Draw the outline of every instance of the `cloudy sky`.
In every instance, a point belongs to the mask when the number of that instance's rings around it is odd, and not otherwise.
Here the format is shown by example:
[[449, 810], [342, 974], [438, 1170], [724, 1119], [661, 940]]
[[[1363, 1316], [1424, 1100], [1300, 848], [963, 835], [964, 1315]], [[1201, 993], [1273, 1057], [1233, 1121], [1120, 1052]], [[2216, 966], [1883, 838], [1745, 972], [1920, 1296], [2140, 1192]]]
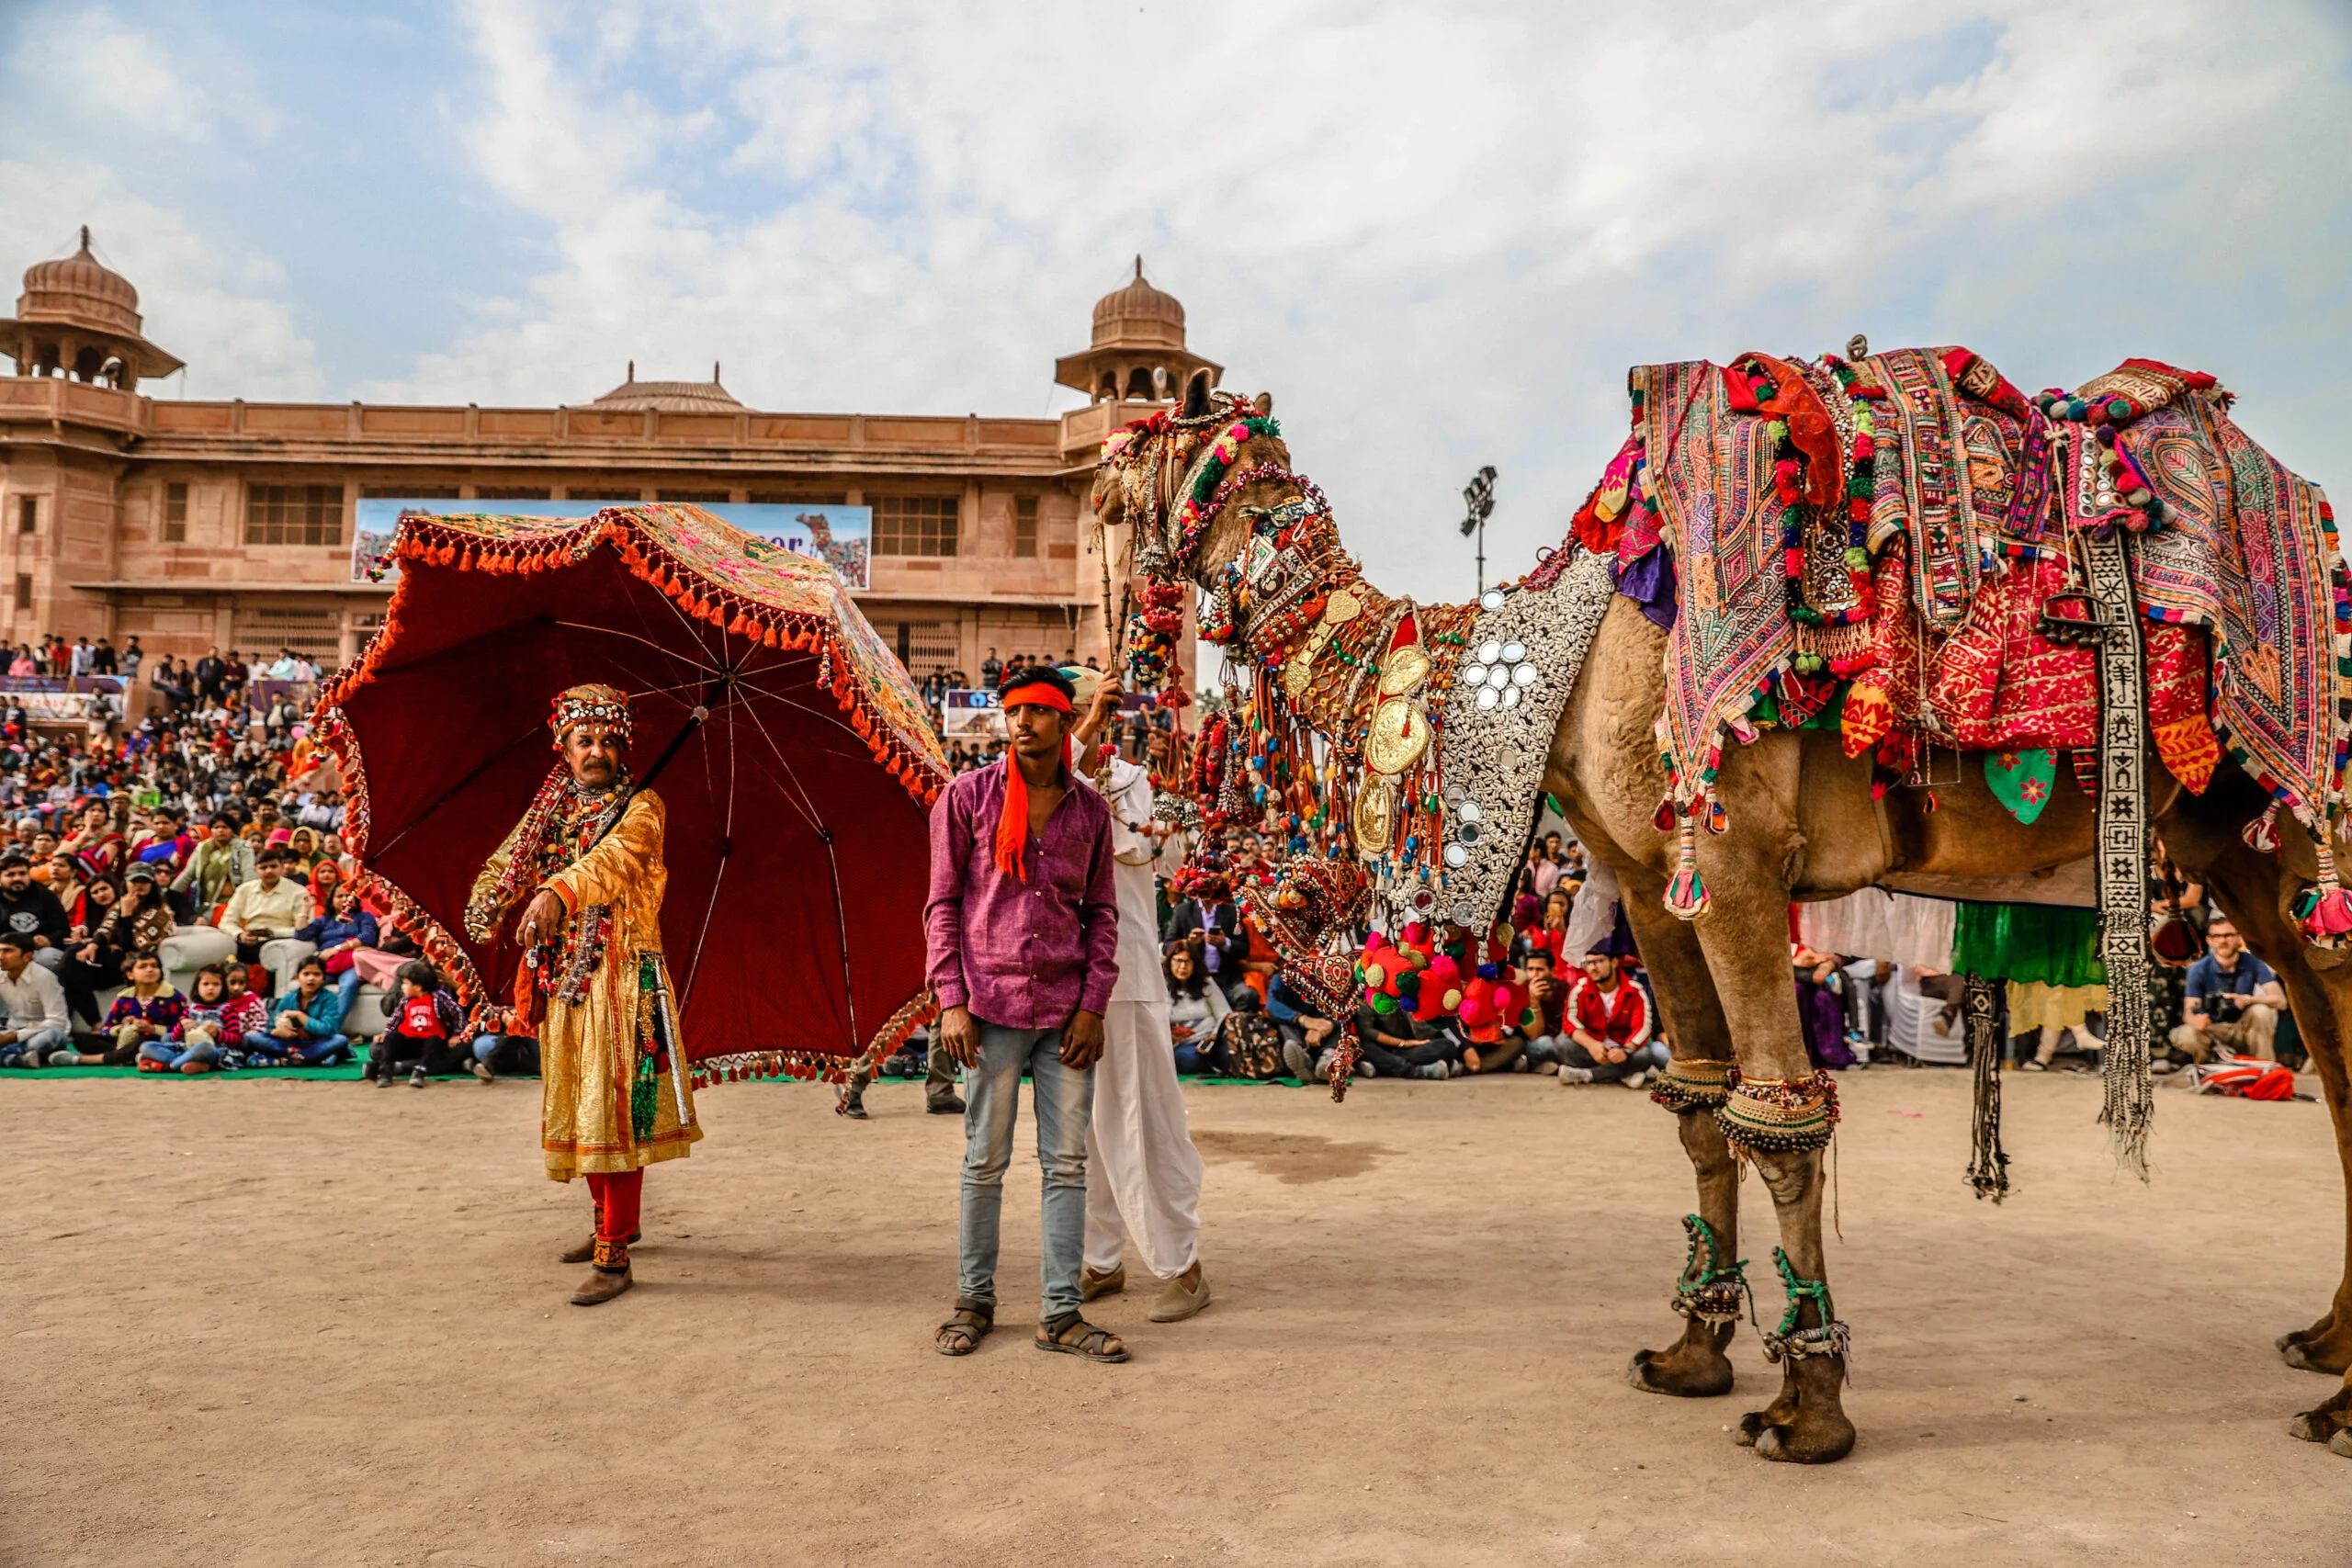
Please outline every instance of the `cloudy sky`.
[[2297, 469], [2351, 494], [2352, 7], [2342, 0], [1639, 4], [1111, 3], [786, 5], [768, 0], [266, 5], [6, 0], [0, 20], [0, 269], [68, 253], [80, 222], [140, 288], [152, 336], [189, 361], [186, 396], [546, 403], [591, 398], [622, 377], [703, 377], [718, 359], [734, 393], [763, 408], [1041, 415], [1069, 405], [1050, 383], [1053, 356], [1085, 346], [1090, 305], [1144, 255], [1150, 276], [1186, 304], [1193, 347], [1227, 365], [1227, 386], [1274, 391], [1298, 465], [1321, 480], [1375, 577], [1470, 572], [1457, 492], [1480, 463], [1501, 470], [1491, 557], [1514, 571], [1559, 533], [1623, 429], [1623, 371], [1635, 362], [1874, 344], [1968, 343], [2029, 389], [2079, 381], [2136, 354], [2214, 371], [2241, 394], [2243, 421]]

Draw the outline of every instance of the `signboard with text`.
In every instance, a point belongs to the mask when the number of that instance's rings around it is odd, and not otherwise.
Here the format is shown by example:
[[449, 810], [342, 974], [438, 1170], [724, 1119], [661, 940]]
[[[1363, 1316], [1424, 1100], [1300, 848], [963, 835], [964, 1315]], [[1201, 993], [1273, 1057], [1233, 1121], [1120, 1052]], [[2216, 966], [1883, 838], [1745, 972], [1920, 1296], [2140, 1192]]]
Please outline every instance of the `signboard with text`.
[[[708, 503], [696, 504], [733, 525], [786, 549], [823, 561], [854, 591], [870, 589], [872, 521], [869, 507], [815, 503]], [[350, 570], [351, 581], [397, 581], [398, 567], [386, 558], [400, 515], [410, 511], [446, 516], [489, 515], [584, 519], [616, 502], [585, 500], [545, 501], [370, 498], [358, 501]]]

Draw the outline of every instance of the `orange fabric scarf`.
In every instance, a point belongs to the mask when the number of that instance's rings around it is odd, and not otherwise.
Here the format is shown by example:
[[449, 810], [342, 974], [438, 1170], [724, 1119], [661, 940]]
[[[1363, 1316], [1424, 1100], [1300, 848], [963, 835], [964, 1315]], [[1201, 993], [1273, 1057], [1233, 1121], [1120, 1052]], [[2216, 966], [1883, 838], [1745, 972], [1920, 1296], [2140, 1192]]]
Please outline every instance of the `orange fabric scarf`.
[[[994, 860], [1000, 871], [1025, 884], [1026, 876], [1023, 858], [1028, 828], [1029, 788], [1012, 751], [1008, 750], [1003, 760], [1006, 780], [1002, 808], [995, 837]], [[1061, 764], [1067, 772], [1071, 766], [1072, 741], [1066, 736]]]
[[[1025, 884], [1024, 851], [1028, 827], [1028, 785], [1009, 746], [1003, 759], [1005, 784], [1003, 802], [994, 842], [994, 862], [1001, 872]], [[1003, 693], [1000, 705], [1006, 708], [1025, 704], [1050, 707], [1067, 715], [1072, 711], [1071, 701], [1056, 689], [1041, 682], [1033, 682]], [[1072, 742], [1066, 735], [1061, 763], [1066, 773], [1071, 765]]]

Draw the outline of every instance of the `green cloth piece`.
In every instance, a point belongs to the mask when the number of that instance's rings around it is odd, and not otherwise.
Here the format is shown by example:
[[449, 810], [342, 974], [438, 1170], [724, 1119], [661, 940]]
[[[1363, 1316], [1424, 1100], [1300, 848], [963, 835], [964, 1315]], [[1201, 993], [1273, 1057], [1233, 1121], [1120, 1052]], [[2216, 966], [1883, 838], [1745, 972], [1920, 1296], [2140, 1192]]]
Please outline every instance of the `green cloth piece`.
[[1802, 730], [1821, 730], [1835, 733], [1842, 729], [1842, 712], [1846, 695], [1851, 682], [1839, 682], [1830, 699], [1796, 728]]
[[50, 1066], [38, 1069], [0, 1069], [0, 1093], [6, 1084], [17, 1081], [75, 1077], [141, 1077], [168, 1078], [180, 1081], [209, 1081], [214, 1079], [274, 1078], [335, 1080], [357, 1080], [361, 1075], [365, 1060], [356, 1060], [335, 1066], [314, 1067], [250, 1067], [235, 1071], [192, 1075], [178, 1073], [141, 1074], [135, 1066]]
[[2034, 824], [2050, 800], [2056, 778], [2056, 752], [2048, 749], [2030, 749], [2013, 751], [1989, 751], [1984, 754], [1984, 772], [1988, 786], [2003, 807], [2022, 825]]
[[1962, 902], [1958, 905], [1954, 927], [1952, 969], [1958, 975], [1976, 974], [1987, 979], [2042, 983], [2064, 987], [2106, 985], [2107, 974], [2098, 952], [2100, 923], [2098, 910], [2055, 906]]

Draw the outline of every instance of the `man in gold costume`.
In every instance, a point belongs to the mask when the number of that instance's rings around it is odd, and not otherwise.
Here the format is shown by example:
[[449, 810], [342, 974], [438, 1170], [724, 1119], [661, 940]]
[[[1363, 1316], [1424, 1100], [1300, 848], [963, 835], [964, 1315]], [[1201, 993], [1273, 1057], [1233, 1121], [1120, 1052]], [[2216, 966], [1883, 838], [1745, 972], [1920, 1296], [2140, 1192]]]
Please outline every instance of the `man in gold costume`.
[[644, 1166], [689, 1155], [703, 1130], [696, 1124], [658, 923], [665, 886], [663, 805], [650, 790], [632, 790], [625, 761], [633, 728], [628, 696], [613, 687], [589, 683], [557, 697], [550, 723], [562, 759], [475, 882], [465, 916], [469, 936], [486, 943], [517, 907], [524, 961], [516, 989], [538, 1021], [543, 1100], [542, 1140], [548, 1177], [561, 1182], [584, 1174], [595, 1206], [594, 1234], [561, 1260], [592, 1263], [592, 1271], [570, 1299], [582, 1306], [607, 1302], [633, 1284], [628, 1246], [636, 1239]]

